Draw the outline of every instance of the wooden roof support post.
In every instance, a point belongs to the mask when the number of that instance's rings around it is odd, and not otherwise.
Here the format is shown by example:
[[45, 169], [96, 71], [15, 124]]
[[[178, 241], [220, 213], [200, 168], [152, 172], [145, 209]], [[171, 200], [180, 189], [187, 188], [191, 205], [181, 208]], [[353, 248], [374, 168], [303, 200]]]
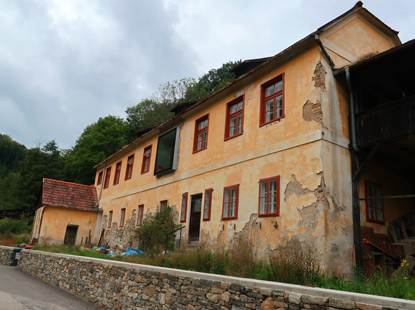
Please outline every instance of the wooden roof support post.
[[381, 144], [379, 143], [372, 149], [361, 165], [359, 165], [359, 156], [357, 152], [352, 149], [351, 151], [352, 159], [352, 208], [353, 230], [353, 234], [355, 253], [356, 266], [362, 266], [362, 246], [361, 233], [360, 210], [359, 185], [360, 176], [364, 171], [368, 163], [372, 160], [374, 156], [377, 152]]

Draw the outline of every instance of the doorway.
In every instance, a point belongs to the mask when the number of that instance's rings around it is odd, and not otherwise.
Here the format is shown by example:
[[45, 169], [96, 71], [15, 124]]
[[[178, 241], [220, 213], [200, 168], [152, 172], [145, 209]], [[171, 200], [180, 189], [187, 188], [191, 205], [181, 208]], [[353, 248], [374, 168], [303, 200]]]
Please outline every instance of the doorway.
[[190, 212], [189, 231], [189, 242], [195, 241], [199, 241], [200, 229], [201, 212], [202, 206], [202, 194], [191, 195], [191, 208]]
[[64, 244], [67, 245], [75, 245], [78, 230], [78, 226], [72, 225], [68, 225], [66, 229], [65, 237], [64, 240]]

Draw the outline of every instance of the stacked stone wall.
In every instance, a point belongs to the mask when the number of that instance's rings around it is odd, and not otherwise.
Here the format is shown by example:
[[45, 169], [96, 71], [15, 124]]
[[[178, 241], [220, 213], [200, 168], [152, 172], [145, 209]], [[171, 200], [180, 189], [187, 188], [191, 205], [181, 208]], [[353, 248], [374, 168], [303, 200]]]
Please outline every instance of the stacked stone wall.
[[[106, 260], [27, 250], [23, 249], [19, 263], [20, 269], [50, 284], [61, 288], [87, 301], [95, 303], [100, 309], [184, 309], [188, 310], [203, 309], [233, 310], [310, 309], [316, 310], [321, 309], [333, 310], [338, 309], [380, 310], [403, 309], [415, 309], [415, 302], [405, 300], [337, 291], [264, 281], [216, 275]], [[0, 247], [0, 253], [7, 252]]]
[[10, 265], [11, 261], [11, 257], [13, 252], [14, 247], [0, 246], [0, 264], [5, 265]]

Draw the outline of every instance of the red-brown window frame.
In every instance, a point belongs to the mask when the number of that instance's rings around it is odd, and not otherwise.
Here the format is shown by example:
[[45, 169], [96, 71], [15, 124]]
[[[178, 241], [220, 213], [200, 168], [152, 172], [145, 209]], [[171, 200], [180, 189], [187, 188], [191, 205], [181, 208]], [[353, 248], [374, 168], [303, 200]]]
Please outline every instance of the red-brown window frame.
[[[194, 143], [193, 148], [193, 153], [196, 153], [204, 150], [207, 149], [208, 143], [208, 132], [210, 120], [209, 119], [209, 113], [200, 118], [195, 121]], [[201, 133], [203, 133], [206, 132], [206, 145], [207, 146], [203, 147], [203, 139], [202, 142], [202, 147], [201, 149], [197, 149], [198, 139], [198, 135]], [[198, 128], [199, 123], [206, 120], [207, 120], [207, 126], [204, 128], [200, 130]]]
[[[259, 194], [258, 213], [258, 217], [264, 217], [279, 216], [280, 214], [280, 176], [273, 176], [275, 177], [266, 178], [259, 180]], [[276, 185], [276, 212], [272, 213], [269, 213], [269, 203], [270, 193], [269, 189], [271, 180], [276, 180], [277, 184]], [[263, 214], [262, 215], [260, 211], [261, 203], [261, 183], [263, 182], [267, 182], [267, 213]]]
[[[244, 95], [242, 95], [228, 103], [226, 109], [225, 133], [225, 137], [224, 139], [225, 141], [234, 138], [243, 134], [244, 128]], [[236, 133], [235, 135], [231, 136], [230, 135], [230, 119], [234, 117], [237, 119], [240, 114], [242, 115], [242, 126], [241, 133]], [[242, 110], [235, 112], [231, 114], [230, 111], [230, 107], [240, 102], [242, 101]], [[237, 124], [236, 127], [237, 129]]]
[[113, 185], [115, 185], [119, 184], [119, 182], [121, 171], [121, 167], [122, 163], [121, 161], [116, 164], [116, 168], [115, 172], [114, 177]]
[[[223, 201], [222, 216], [222, 220], [230, 220], [237, 219], [238, 217], [239, 197], [239, 184], [234, 185], [225, 187], [224, 186], [223, 197]], [[226, 189], [229, 189], [229, 193], [228, 210], [228, 215], [230, 215], [230, 206], [231, 198], [232, 188], [236, 188], [236, 192], [235, 209], [235, 216], [232, 216], [224, 217], [225, 199], [225, 193]]]
[[103, 171], [100, 171], [98, 175], [97, 184], [98, 185], [100, 185], [102, 182], [103, 175]]
[[[185, 223], [187, 218], [187, 214], [188, 198], [188, 194], [187, 192], [182, 194], [181, 210], [180, 219], [180, 223]], [[184, 211], [183, 208], [183, 202], [185, 202]], [[184, 214], [184, 219], [183, 217]]]
[[[152, 145], [151, 145], [144, 148], [143, 157], [141, 173], [142, 174], [149, 172], [150, 168], [151, 161]], [[145, 155], [147, 150], [149, 150], [150, 151], [148, 155]], [[148, 165], [146, 170], [146, 162], [148, 159]]]
[[106, 170], [104, 184], [104, 189], [108, 188], [109, 186], [110, 177], [111, 173], [111, 167], [107, 168]]
[[126, 208], [122, 208], [121, 210], [120, 217], [120, 223], [119, 227], [124, 227], [125, 221]]
[[[211, 217], [212, 203], [212, 199], [213, 189], [211, 188], [205, 190], [205, 194], [203, 202], [203, 215], [202, 217], [203, 221], [210, 221]], [[208, 192], [210, 193], [209, 200], [209, 206], [208, 217], [205, 217], [206, 199], [206, 193]]]
[[[132, 178], [133, 167], [134, 163], [134, 153], [127, 158], [127, 165], [126, 169], [125, 180], [128, 180]], [[130, 159], [132, 159], [131, 163], [130, 164]]]
[[107, 228], [111, 228], [112, 224], [113, 211], [111, 211], [113, 210], [109, 211], [108, 220]]
[[[366, 221], [369, 222], [383, 225], [385, 224], [384, 209], [383, 199], [381, 199], [382, 201], [382, 215], [383, 221], [378, 220], [376, 203], [376, 199], [374, 199], [375, 213], [375, 215], [376, 219], [371, 219], [369, 216], [369, 199], [367, 199], [365, 200], [366, 210]], [[368, 192], [368, 186], [369, 184], [376, 187], [380, 188], [381, 196], [383, 191], [381, 186], [378, 184], [366, 180], [364, 181], [365, 187], [365, 198], [367, 198], [369, 197]]]
[[[136, 225], [138, 226], [142, 224], [143, 216], [144, 218], [144, 204], [142, 204], [138, 206], [137, 215], [137, 220]], [[141, 213], [140, 212], [141, 209]], [[141, 214], [141, 216], [139, 215]]]
[[[260, 113], [260, 127], [274, 122], [279, 120], [285, 117], [285, 73], [283, 73], [261, 85], [261, 92]], [[266, 101], [272, 98], [274, 99], [280, 95], [282, 95], [282, 112], [280, 117], [271, 120], [267, 122], [265, 121], [266, 117]], [[276, 83], [276, 82], [281, 80], [282, 82], [282, 90], [272, 94], [271, 96], [265, 97], [265, 89], [269, 86]], [[275, 100], [274, 101], [274, 113], [273, 111], [274, 117], [276, 112]]]
[[[164, 201], [160, 201], [160, 212], [163, 212], [165, 207], [169, 206], [168, 205], [168, 200], [162, 200]], [[162, 205], [166, 204], [165, 205], [165, 206]]]

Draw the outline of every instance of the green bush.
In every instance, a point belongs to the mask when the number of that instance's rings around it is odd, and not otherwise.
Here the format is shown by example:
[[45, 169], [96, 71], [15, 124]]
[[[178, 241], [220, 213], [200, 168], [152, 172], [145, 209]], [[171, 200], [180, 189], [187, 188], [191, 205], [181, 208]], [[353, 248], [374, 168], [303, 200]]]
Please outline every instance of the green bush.
[[30, 227], [25, 220], [14, 220], [6, 218], [0, 220], [0, 234], [4, 234], [8, 232], [10, 232], [14, 234], [22, 234], [22, 233], [30, 231]]
[[162, 211], [158, 211], [154, 214], [150, 213], [147, 213], [144, 218], [142, 223], [136, 231], [136, 234], [139, 240], [139, 246], [142, 251], [149, 253], [159, 253], [165, 249], [167, 244], [167, 249], [171, 250], [174, 248], [175, 234], [169, 234], [172, 232], [179, 226], [174, 223], [174, 213], [173, 209], [169, 205]]

